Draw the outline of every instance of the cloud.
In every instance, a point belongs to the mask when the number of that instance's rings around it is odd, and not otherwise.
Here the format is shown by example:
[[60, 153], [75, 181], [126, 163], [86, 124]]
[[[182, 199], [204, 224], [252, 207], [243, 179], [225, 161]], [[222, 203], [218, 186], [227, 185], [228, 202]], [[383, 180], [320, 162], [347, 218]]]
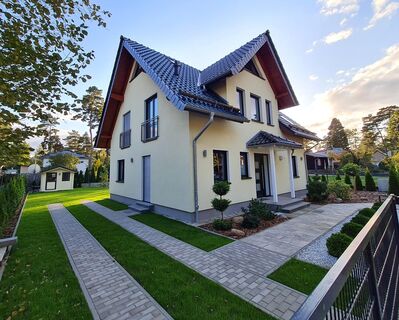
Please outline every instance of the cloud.
[[311, 129], [320, 131], [327, 128], [332, 116], [336, 116], [343, 122], [345, 126], [355, 128], [361, 126], [362, 117], [370, 113], [375, 113], [379, 108], [389, 105], [398, 104], [399, 100], [399, 61], [399, 43], [392, 46], [386, 50], [385, 56], [371, 64], [364, 67], [355, 72], [352, 78], [346, 82], [315, 96], [312, 104], [312, 108], [322, 111], [324, 122], [324, 128], [321, 124], [320, 113], [319, 118], [314, 120], [315, 125], [310, 124]]
[[376, 25], [378, 21], [384, 18], [391, 18], [399, 8], [399, 2], [397, 2], [386, 0], [373, 0], [372, 5], [374, 14], [369, 23], [364, 29], [365, 30], [372, 28]]
[[336, 75], [341, 75], [345, 73], [345, 71], [343, 70], [338, 70], [336, 73]]
[[309, 80], [314, 81], [318, 79], [320, 77], [316, 76], [318, 75], [313, 74], [309, 75]]
[[349, 29], [344, 30], [337, 32], [333, 32], [329, 34], [323, 38], [323, 42], [327, 44], [331, 44], [336, 42], [344, 40], [348, 38], [352, 35], [353, 31], [353, 29], [351, 28]]
[[343, 18], [340, 22], [340, 24], [339, 22], [340, 26], [343, 26], [347, 23], [348, 19], [347, 18]]
[[318, 0], [318, 1], [322, 6], [320, 12], [321, 14], [326, 15], [344, 14], [347, 15], [351, 14], [352, 15], [357, 13], [359, 9], [359, 0]]

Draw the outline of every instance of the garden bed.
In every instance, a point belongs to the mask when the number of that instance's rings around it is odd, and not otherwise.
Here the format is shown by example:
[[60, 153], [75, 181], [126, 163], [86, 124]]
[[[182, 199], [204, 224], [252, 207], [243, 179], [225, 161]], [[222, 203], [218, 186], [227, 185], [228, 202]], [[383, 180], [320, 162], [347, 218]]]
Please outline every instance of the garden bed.
[[250, 229], [242, 227], [240, 223], [234, 222], [235, 218], [225, 219], [232, 221], [232, 229], [236, 229], [245, 233], [243, 235], [239, 235], [230, 230], [216, 230], [211, 223], [206, 224], [199, 227], [225, 236], [227, 236], [236, 239], [241, 239], [249, 236], [283, 222], [289, 220], [289, 218], [280, 215], [272, 220], [261, 220], [260, 225], [256, 228]]
[[18, 222], [20, 216], [22, 212], [22, 208], [26, 198], [26, 194], [21, 201], [15, 213], [9, 220], [6, 227], [3, 230], [1, 235], [0, 233], [0, 239], [12, 237], [14, 234], [14, 230], [16, 229]]
[[387, 196], [387, 194], [382, 192], [374, 191], [352, 191], [351, 194], [350, 200], [344, 202], [357, 203], [371, 203], [380, 202], [380, 197], [382, 201], [383, 202]]

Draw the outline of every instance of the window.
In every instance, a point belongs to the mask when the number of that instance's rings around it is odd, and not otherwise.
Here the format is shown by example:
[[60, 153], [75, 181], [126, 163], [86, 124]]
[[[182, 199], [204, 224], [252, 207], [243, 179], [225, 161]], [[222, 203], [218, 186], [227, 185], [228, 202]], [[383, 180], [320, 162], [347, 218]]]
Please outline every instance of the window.
[[273, 121], [272, 106], [270, 101], [266, 100], [265, 102], [266, 106], [266, 110], [267, 122], [268, 125], [273, 125]]
[[125, 165], [125, 161], [123, 160], [118, 160], [118, 163], [117, 182], [124, 182]]
[[241, 178], [247, 178], [249, 177], [248, 162], [248, 153], [246, 152], [240, 152], [240, 162]]
[[70, 181], [70, 172], [63, 172], [62, 175], [62, 181]]
[[298, 178], [299, 177], [298, 173], [297, 162], [297, 158], [296, 156], [292, 156], [292, 160], [293, 174], [294, 178]]
[[158, 138], [158, 121], [159, 123], [158, 114], [158, 107], [157, 96], [155, 95], [146, 100], [145, 105], [145, 120], [142, 124], [142, 141], [145, 142]]
[[236, 101], [238, 108], [239, 106], [240, 112], [243, 116], [244, 114], [244, 90], [237, 88], [236, 90], [237, 102]]
[[226, 151], [222, 151], [214, 150], [213, 153], [213, 157], [214, 177], [214, 181], [226, 181], [228, 180], [227, 173], [227, 153]]
[[250, 98], [251, 102], [251, 119], [255, 121], [260, 121], [260, 102], [259, 97], [251, 94]]
[[244, 69], [259, 77], [260, 77], [259, 73], [253, 60], [251, 60], [245, 65]]
[[130, 146], [131, 144], [131, 137], [130, 118], [130, 111], [123, 115], [123, 130], [121, 134], [120, 135], [120, 148], [126, 148]]

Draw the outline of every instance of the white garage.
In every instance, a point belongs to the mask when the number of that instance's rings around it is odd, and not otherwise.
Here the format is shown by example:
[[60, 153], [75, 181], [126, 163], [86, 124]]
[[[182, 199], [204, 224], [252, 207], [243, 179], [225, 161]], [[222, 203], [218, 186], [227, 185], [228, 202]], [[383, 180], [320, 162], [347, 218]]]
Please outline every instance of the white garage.
[[73, 189], [74, 183], [74, 175], [75, 171], [65, 167], [57, 166], [58, 167], [46, 168], [41, 172], [41, 186], [40, 190], [44, 192], [55, 191], [65, 190], [69, 190]]

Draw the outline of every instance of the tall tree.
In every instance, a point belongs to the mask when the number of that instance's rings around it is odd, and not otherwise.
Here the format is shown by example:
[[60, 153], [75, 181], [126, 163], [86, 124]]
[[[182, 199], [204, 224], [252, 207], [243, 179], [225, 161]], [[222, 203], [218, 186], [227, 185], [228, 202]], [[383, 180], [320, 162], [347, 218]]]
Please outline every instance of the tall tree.
[[93, 85], [86, 90], [86, 94], [78, 102], [78, 106], [73, 109], [76, 113], [72, 119], [78, 119], [82, 121], [87, 124], [89, 131], [90, 146], [89, 159], [89, 167], [91, 171], [93, 160], [93, 152], [94, 148], [93, 137], [93, 131], [98, 127], [104, 103], [104, 100], [102, 96], [102, 91]]
[[43, 132], [43, 141], [41, 142], [41, 146], [45, 154], [50, 153], [61, 151], [65, 148], [64, 147], [58, 134], [59, 130], [54, 127], [49, 127], [49, 129]]
[[79, 152], [89, 157], [92, 151], [92, 144], [91, 144], [89, 135], [86, 131], [80, 138], [80, 150]]
[[388, 121], [387, 130], [387, 143], [389, 150], [393, 152], [392, 153], [396, 152], [399, 148], [399, 111], [394, 111], [390, 117]]
[[90, 76], [82, 74], [82, 70], [94, 59], [94, 52], [83, 47], [83, 43], [88, 34], [88, 26], [94, 23], [101, 27], [106, 27], [105, 19], [110, 16], [109, 12], [103, 10], [90, 0], [22, 0], [18, 1], [10, 0], [1, 0], [0, 5], [0, 46], [1, 50], [0, 67], [0, 119], [4, 122], [23, 127], [22, 134], [24, 138], [42, 133], [34, 121], [47, 121], [54, 113], [68, 114], [73, 104], [63, 102], [65, 97], [77, 98], [71, 89], [81, 82], [85, 82]]
[[77, 130], [73, 130], [69, 132], [68, 131], [68, 135], [64, 140], [66, 144], [66, 148], [71, 151], [73, 152], [77, 152], [78, 153], [82, 151], [81, 139], [82, 139], [80, 134]]
[[342, 148], [346, 150], [349, 148], [349, 144], [347, 136], [344, 128], [342, 124], [339, 119], [335, 118], [333, 118], [330, 125], [328, 129], [329, 131], [327, 135], [326, 142], [328, 148], [332, 148], [334, 147], [338, 148]]
[[3, 123], [0, 117], [0, 168], [4, 167], [8, 167], [22, 165], [28, 165], [30, 160], [30, 152], [31, 150], [29, 146], [25, 141], [23, 131], [19, 128], [14, 128], [9, 124]]
[[354, 152], [358, 149], [361, 141], [361, 134], [358, 129], [354, 128], [356, 129], [345, 129], [345, 131], [348, 141], [349, 149]]
[[79, 158], [76, 157], [70, 154], [66, 154], [58, 154], [54, 156], [49, 159], [50, 161], [51, 166], [60, 166], [68, 168], [72, 170], [75, 170], [77, 165], [79, 162]]

